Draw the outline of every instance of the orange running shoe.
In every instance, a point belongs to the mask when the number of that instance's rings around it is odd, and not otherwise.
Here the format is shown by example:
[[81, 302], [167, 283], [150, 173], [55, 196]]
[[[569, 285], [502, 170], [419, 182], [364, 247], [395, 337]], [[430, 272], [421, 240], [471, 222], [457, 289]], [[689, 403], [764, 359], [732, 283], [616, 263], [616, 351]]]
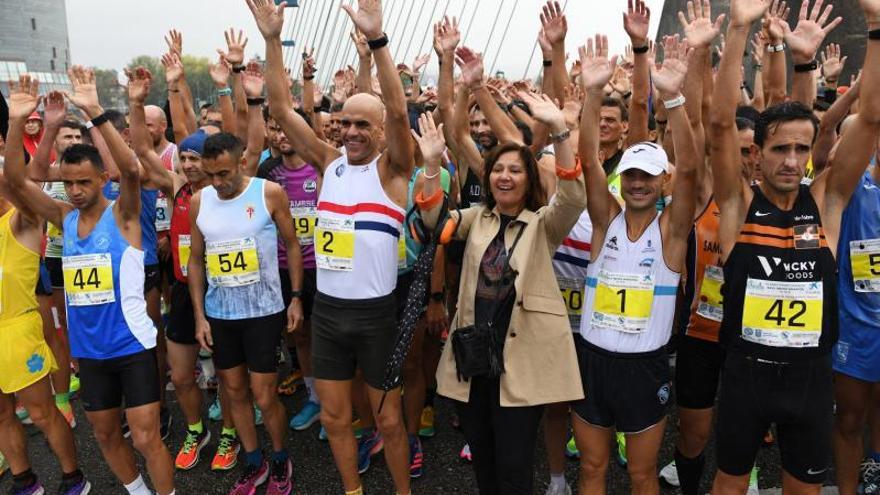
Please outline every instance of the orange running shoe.
[[227, 434], [221, 434], [219, 444], [215, 455], [211, 465], [211, 469], [217, 471], [225, 471], [230, 470], [236, 466], [237, 462], [237, 458], [240, 448], [240, 444], [236, 436]]

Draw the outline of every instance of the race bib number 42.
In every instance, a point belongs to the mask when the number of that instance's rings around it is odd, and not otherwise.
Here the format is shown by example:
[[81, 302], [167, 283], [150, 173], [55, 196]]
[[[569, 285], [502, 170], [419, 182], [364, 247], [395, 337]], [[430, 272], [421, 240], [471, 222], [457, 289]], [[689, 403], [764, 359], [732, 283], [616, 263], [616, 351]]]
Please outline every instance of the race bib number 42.
[[315, 231], [315, 253], [316, 263], [319, 268], [340, 271], [353, 271], [353, 264], [355, 240], [353, 219], [342, 219], [320, 218]]
[[784, 282], [757, 280], [749, 278], [747, 283], [742, 322], [742, 339], [766, 346], [796, 348], [817, 347], [821, 336], [823, 313], [823, 282]]
[[850, 257], [854, 288], [855, 292], [880, 292], [880, 239], [873, 239], [869, 240], [858, 240], [850, 241]]
[[67, 296], [68, 304], [72, 306], [90, 306], [111, 303], [115, 302], [111, 257], [109, 253], [70, 256], [62, 258], [65, 290]]
[[206, 246], [206, 256], [209, 282], [213, 285], [220, 287], [240, 287], [260, 282], [259, 264], [255, 239], [249, 238], [232, 240], [208, 242]]
[[597, 284], [594, 308], [591, 324], [599, 327], [608, 328], [627, 333], [640, 333], [646, 330], [650, 316], [654, 292], [654, 281], [652, 275], [616, 273], [603, 270], [599, 273]]

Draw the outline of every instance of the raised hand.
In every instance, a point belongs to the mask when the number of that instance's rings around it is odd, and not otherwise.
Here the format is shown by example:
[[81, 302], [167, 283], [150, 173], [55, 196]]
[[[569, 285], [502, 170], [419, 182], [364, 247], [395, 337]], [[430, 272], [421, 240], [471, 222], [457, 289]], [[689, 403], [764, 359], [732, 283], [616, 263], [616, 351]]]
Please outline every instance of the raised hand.
[[546, 125], [556, 133], [566, 128], [564, 115], [555, 101], [545, 94], [538, 95], [528, 92], [520, 92], [516, 95], [528, 106], [534, 119]]
[[127, 72], [128, 78], [128, 93], [130, 102], [143, 105], [150, 91], [152, 83], [152, 75], [149, 70], [143, 67], [138, 67], [133, 70]]
[[457, 17], [445, 17], [440, 25], [435, 42], [435, 47], [439, 45], [441, 52], [438, 56], [442, 55], [442, 52], [454, 52], [461, 40], [461, 35], [459, 28]]
[[770, 0], [731, 0], [730, 5], [730, 21], [732, 25], [748, 27], [755, 21], [761, 18], [770, 6]]
[[39, 96], [39, 81], [28, 74], [21, 74], [17, 84], [13, 81], [9, 81], [9, 99], [8, 97], [9, 117], [10, 121], [15, 120], [19, 120], [24, 121], [35, 111], [39, 104], [41, 99]]
[[280, 37], [284, 21], [284, 10], [287, 4], [285, 1], [276, 6], [272, 0], [246, 0], [248, 6], [252, 13], [257, 24], [258, 28], [265, 39]]
[[562, 10], [558, 1], [549, 1], [543, 7], [540, 15], [540, 19], [542, 27], [542, 32], [545, 36], [547, 41], [552, 45], [564, 42], [568, 30], [567, 19]]
[[209, 64], [209, 75], [211, 76], [212, 80], [217, 88], [224, 88], [228, 86], [228, 81], [231, 71], [231, 67], [227, 61], [221, 56], [216, 64]]
[[713, 22], [711, 18], [711, 4], [709, 0], [696, 0], [687, 2], [687, 16], [682, 12], [678, 12], [678, 17], [684, 31], [684, 35], [690, 47], [694, 48], [701, 47], [708, 47], [720, 33], [721, 28], [725, 15], [721, 14]]
[[355, 29], [350, 32], [350, 37], [355, 45], [359, 58], [363, 59], [368, 58], [372, 55], [371, 54], [366, 37]]
[[571, 128], [576, 128], [578, 124], [582, 109], [583, 95], [578, 85], [574, 84], [570, 84], [564, 87], [564, 102], [562, 112], [567, 125]]
[[644, 0], [628, 0], [628, 5], [627, 12], [623, 14], [624, 29], [629, 36], [634, 46], [638, 47], [643, 46], [648, 36], [650, 17], [650, 10], [645, 4]]
[[218, 49], [217, 52], [228, 62], [234, 67], [242, 65], [244, 61], [244, 51], [248, 42], [248, 38], [244, 37], [242, 30], [239, 30], [237, 34], [236, 34], [234, 29], [230, 28], [228, 31], [224, 32], [225, 39], [227, 44], [227, 52]]
[[426, 66], [430, 59], [430, 52], [422, 55], [417, 56], [413, 63], [413, 72], [418, 74]]
[[608, 40], [607, 36], [597, 34], [594, 40], [588, 38], [586, 45], [579, 48], [579, 55], [581, 63], [581, 80], [584, 87], [587, 91], [601, 92], [607, 83], [611, 80], [614, 70], [617, 65], [617, 56], [608, 59]]
[[680, 41], [677, 35], [675, 36], [666, 36], [663, 43], [664, 61], [661, 68], [658, 64], [652, 72], [652, 80], [654, 85], [658, 90], [662, 97], [671, 98], [679, 94], [684, 82], [688, 67], [688, 48], [687, 43]]
[[759, 31], [754, 34], [752, 41], [750, 41], [752, 49], [752, 56], [755, 65], [762, 65], [763, 60], [767, 43], [767, 39], [766, 39], [763, 31]]
[[813, 60], [825, 36], [842, 22], [842, 18], [838, 17], [829, 22], [829, 19], [833, 6], [828, 4], [823, 11], [822, 6], [825, 0], [817, 0], [808, 14], [809, 1], [804, 1], [801, 6], [798, 23], [793, 31], [787, 23], [780, 24], [784, 31], [784, 39], [791, 50], [793, 60], [795, 64], [808, 63]]
[[771, 44], [777, 45], [781, 43], [784, 37], [785, 32], [783, 26], [787, 21], [790, 11], [785, 1], [774, 0], [768, 12], [765, 14], [761, 31], [768, 39]]
[[169, 52], [174, 53], [179, 57], [182, 56], [182, 50], [183, 42], [182, 33], [175, 29], [171, 29], [165, 37], [165, 41], [168, 47]]
[[832, 43], [827, 46], [821, 56], [822, 70], [822, 74], [826, 80], [830, 82], [837, 81], [844, 67], [847, 57], [847, 56], [841, 57], [841, 50], [840, 45]]
[[483, 75], [484, 71], [483, 64], [482, 55], [474, 52], [469, 47], [461, 47], [456, 50], [456, 62], [462, 71], [461, 78], [462, 82], [471, 89], [479, 87], [483, 82]]
[[58, 127], [67, 117], [67, 105], [65, 100], [63, 94], [57, 91], [52, 91], [45, 96], [43, 102], [43, 114], [44, 122], [47, 127]]
[[432, 113], [423, 113], [419, 116], [418, 123], [419, 133], [411, 128], [411, 133], [418, 144], [425, 163], [436, 163], [440, 161], [443, 153], [446, 149], [446, 144], [443, 132], [444, 124], [436, 125], [434, 121]]
[[260, 66], [257, 62], [253, 61], [248, 63], [245, 70], [241, 73], [242, 83], [247, 98], [257, 98], [262, 96], [265, 82], [263, 73]]
[[179, 80], [184, 76], [184, 69], [179, 57], [176, 53], [172, 52], [164, 55], [163, 54], [162, 61], [165, 71], [166, 82], [169, 86], [179, 82]]
[[90, 119], [96, 117], [102, 113], [102, 109], [99, 102], [96, 86], [94, 70], [77, 65], [72, 67], [68, 71], [68, 75], [71, 82], [73, 93], [65, 93], [65, 95], [70, 102], [85, 112]]
[[497, 79], [493, 79], [487, 82], [487, 89], [498, 104], [505, 106], [509, 105], [512, 101], [507, 92], [506, 84], [504, 81]]
[[538, 34], [537, 40], [540, 47], [542, 51], [542, 54], [545, 60], [549, 60], [552, 55], [552, 45], [546, 35], [545, 30], [541, 29]]
[[383, 36], [382, 25], [382, 11], [381, 0], [358, 0], [358, 9], [356, 12], [351, 6], [343, 4], [342, 7], [350, 17], [358, 30], [365, 34], [368, 40], [376, 40]]
[[304, 80], [314, 79], [317, 69], [316, 65], [316, 61], [314, 57], [314, 46], [307, 52], [304, 51], [302, 55], [303, 59], [302, 76]]

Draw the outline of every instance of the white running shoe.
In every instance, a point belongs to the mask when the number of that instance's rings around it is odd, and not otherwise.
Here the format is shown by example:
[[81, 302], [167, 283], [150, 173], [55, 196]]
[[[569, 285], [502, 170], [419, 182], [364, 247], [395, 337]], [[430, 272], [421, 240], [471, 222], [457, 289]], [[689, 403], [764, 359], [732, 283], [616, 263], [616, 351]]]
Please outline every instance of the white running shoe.
[[675, 461], [672, 461], [660, 470], [659, 478], [669, 485], [675, 487], [680, 487], [680, 482], [676, 466]]

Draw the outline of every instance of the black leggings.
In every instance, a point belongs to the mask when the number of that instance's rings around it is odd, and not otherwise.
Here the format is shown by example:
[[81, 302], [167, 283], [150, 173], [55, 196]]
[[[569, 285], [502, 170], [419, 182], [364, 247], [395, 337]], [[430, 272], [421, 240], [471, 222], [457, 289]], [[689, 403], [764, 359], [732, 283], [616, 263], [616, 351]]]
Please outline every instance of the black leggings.
[[456, 402], [456, 406], [465, 438], [470, 447], [480, 495], [530, 495], [534, 493], [534, 454], [540, 420], [545, 406], [513, 407], [500, 407], [500, 379], [473, 378], [468, 403]]

